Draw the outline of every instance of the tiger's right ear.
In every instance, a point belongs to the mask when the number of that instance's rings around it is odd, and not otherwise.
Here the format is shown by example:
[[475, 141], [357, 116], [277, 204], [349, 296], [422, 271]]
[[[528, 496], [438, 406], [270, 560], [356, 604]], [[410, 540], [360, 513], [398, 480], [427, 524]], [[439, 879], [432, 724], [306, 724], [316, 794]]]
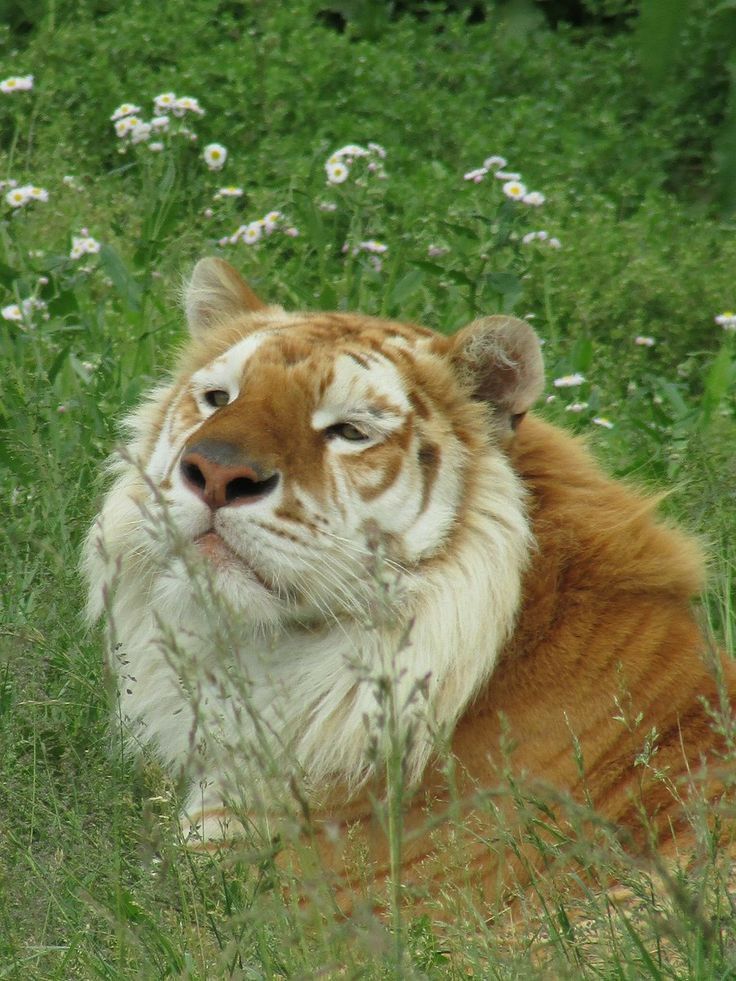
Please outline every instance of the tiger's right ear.
[[223, 260], [212, 257], [199, 260], [184, 291], [184, 304], [190, 332], [194, 336], [201, 335], [214, 326], [231, 320], [246, 313], [266, 309], [266, 306], [250, 288], [235, 269]]

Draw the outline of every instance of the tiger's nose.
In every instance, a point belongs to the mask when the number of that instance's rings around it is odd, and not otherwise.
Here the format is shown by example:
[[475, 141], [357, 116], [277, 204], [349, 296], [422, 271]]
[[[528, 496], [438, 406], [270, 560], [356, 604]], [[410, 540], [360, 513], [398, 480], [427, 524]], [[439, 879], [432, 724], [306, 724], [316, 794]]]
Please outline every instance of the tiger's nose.
[[237, 448], [228, 444], [212, 441], [205, 441], [184, 452], [180, 465], [180, 471], [185, 485], [214, 510], [224, 507], [251, 503], [262, 498], [274, 490], [281, 478], [278, 472], [266, 473], [259, 466], [244, 460]]

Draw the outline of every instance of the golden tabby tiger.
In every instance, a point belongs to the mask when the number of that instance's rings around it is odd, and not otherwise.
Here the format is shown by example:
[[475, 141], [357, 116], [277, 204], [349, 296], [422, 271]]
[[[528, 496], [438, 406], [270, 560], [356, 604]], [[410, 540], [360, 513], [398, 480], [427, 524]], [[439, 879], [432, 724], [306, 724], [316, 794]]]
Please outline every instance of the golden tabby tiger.
[[[468, 830], [459, 864], [482, 883], [498, 882], [500, 859], [477, 829], [488, 820], [471, 802], [498, 785], [501, 771], [571, 794], [626, 830], [631, 844], [643, 839], [642, 808], [665, 845], [683, 824], [684, 775], [722, 752], [706, 704], [717, 702], [717, 687], [690, 604], [703, 585], [703, 557], [693, 540], [655, 521], [652, 503], [603, 475], [579, 441], [528, 413], [543, 386], [539, 339], [525, 322], [506, 317], [480, 318], [449, 339], [419, 327], [352, 314], [292, 313], [264, 305], [226, 262], [208, 258], [197, 264], [185, 297], [191, 336], [172, 379], [155, 390], [127, 422], [129, 441], [113, 466], [115, 480], [89, 536], [85, 554], [92, 617], [108, 613], [112, 662], [131, 745], [150, 745], [167, 765], [187, 775], [191, 788], [181, 823], [191, 842], [211, 846], [243, 828], [237, 815], [274, 812], [280, 790], [298, 785], [305, 809], [311, 807], [326, 863], [340, 872], [343, 839], [364, 833], [378, 878], [389, 868], [384, 832], [374, 823], [370, 801], [390, 756], [399, 746], [406, 785], [404, 875], [408, 882], [448, 878], [447, 863], [430, 861], [438, 836], [418, 833], [428, 815], [441, 816], [450, 803], [445, 769], [434, 749], [444, 739], [452, 765], [455, 803]], [[634, 764], [647, 734], [654, 728], [659, 779]], [[719, 664], [727, 697], [736, 702], [736, 677], [730, 661]]]

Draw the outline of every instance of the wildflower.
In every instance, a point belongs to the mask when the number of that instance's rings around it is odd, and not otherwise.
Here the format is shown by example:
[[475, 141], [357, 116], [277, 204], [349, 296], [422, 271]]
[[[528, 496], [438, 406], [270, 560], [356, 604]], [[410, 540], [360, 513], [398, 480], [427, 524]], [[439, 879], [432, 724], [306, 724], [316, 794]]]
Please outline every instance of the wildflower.
[[553, 383], [555, 387], [560, 388], [574, 387], [585, 382], [585, 377], [580, 373], [574, 373], [556, 378]]
[[267, 235], [272, 233], [276, 228], [284, 216], [280, 211], [274, 210], [267, 213], [262, 220], [262, 225]]
[[166, 92], [154, 97], [154, 111], [155, 115], [160, 116], [164, 115], [169, 109], [172, 109], [177, 100], [175, 93], [171, 92]]
[[11, 208], [19, 208], [25, 205], [30, 199], [26, 187], [17, 187], [12, 189], [5, 194], [5, 200]]
[[551, 404], [556, 401], [557, 397], [556, 395], [552, 394], [548, 396], [547, 396], [545, 400], [545, 404]]
[[130, 133], [132, 145], [148, 141], [151, 134], [151, 127], [150, 123], [140, 122], [134, 126]]
[[46, 189], [30, 185], [28, 185], [24, 188], [27, 192], [29, 199], [36, 200], [43, 202], [47, 202], [49, 197], [48, 192]]
[[332, 184], [340, 184], [347, 180], [349, 173], [349, 169], [346, 165], [339, 161], [328, 161], [325, 167], [328, 182]]
[[589, 407], [589, 403], [585, 402], [574, 402], [569, 404], [565, 407], [566, 411], [575, 413], [579, 413], [583, 411]]
[[541, 192], [535, 191], [526, 193], [522, 199], [525, 204], [535, 207], [541, 206], [545, 201], [545, 197]]
[[369, 155], [369, 151], [365, 148], [356, 144], [349, 144], [333, 152], [329, 160], [333, 162], [339, 161], [343, 158], [347, 158], [351, 160], [358, 157], [363, 157]]
[[522, 244], [530, 244], [536, 240], [538, 236], [538, 233], [533, 231], [526, 234], [522, 237]]
[[64, 404], [59, 404], [57, 407], [57, 413], [60, 414], [66, 414], [68, 411], [68, 406]]
[[369, 261], [375, 272], [380, 273], [383, 267], [382, 261], [375, 255], [369, 256]]
[[248, 224], [245, 229], [242, 236], [242, 241], [249, 245], [255, 244], [261, 239], [263, 230], [260, 221], [255, 221]]
[[510, 181], [519, 181], [521, 178], [521, 174], [517, 172], [513, 172], [509, 171], [500, 170], [494, 173], [494, 177], [499, 180]]
[[524, 184], [517, 180], [512, 179], [503, 184], [502, 190], [506, 196], [513, 200], [522, 200], [527, 193]]
[[150, 124], [153, 129], [158, 130], [163, 130], [168, 129], [170, 122], [170, 117], [167, 115], [157, 115], [152, 119]]
[[2, 318], [9, 321], [15, 321], [19, 322], [23, 320], [23, 314], [19, 304], [12, 304], [2, 308], [0, 311]]
[[204, 148], [203, 155], [205, 162], [210, 170], [220, 170], [224, 166], [227, 159], [228, 153], [227, 149], [220, 144], [214, 143], [208, 145]]
[[214, 199], [227, 198], [235, 198], [243, 196], [243, 189], [236, 186], [227, 186], [219, 189], [214, 195]]
[[136, 116], [127, 116], [116, 121], [114, 124], [115, 131], [118, 138], [122, 139], [130, 133], [134, 128], [140, 124], [141, 120]]
[[463, 179], [467, 181], [471, 181], [475, 183], [480, 183], [486, 175], [488, 171], [483, 167], [466, 172], [463, 176]]
[[200, 107], [197, 98], [185, 97], [175, 98], [171, 107], [174, 114], [178, 117], [184, 116], [186, 112], [191, 112], [198, 115], [204, 115], [204, 110]]
[[614, 423], [608, 419], [604, 417], [600, 416], [595, 416], [591, 421], [595, 424], [610, 430], [614, 428]]
[[555, 237], [551, 237], [548, 242], [549, 247], [556, 250], [561, 248], [562, 244], [560, 240]]
[[148, 144], [148, 149], [152, 152], [162, 152], [164, 149], [164, 144], [159, 141], [153, 141]]
[[79, 189], [77, 178], [71, 175], [63, 175], [62, 182], [64, 185], [73, 189]]
[[299, 237], [300, 233], [298, 229], [293, 226], [291, 226], [284, 229], [284, 234], [290, 237], [294, 238]]
[[336, 203], [324, 201], [319, 203], [318, 206], [319, 210], [326, 212], [334, 212], [338, 209]]
[[716, 323], [725, 330], [730, 331], [736, 331], [736, 314], [730, 311], [727, 311], [714, 317]]
[[488, 171], [497, 171], [502, 169], [507, 166], [507, 160], [503, 156], [493, 155], [484, 160], [483, 167]]
[[3, 319], [20, 322], [29, 319], [34, 310], [46, 310], [46, 304], [41, 300], [34, 297], [30, 297], [19, 302], [21, 303], [8, 305], [0, 310]]
[[141, 112], [140, 107], [127, 103], [123, 103], [118, 107], [110, 117], [111, 121], [115, 122], [129, 116], [135, 115]]
[[448, 254], [450, 252], [449, 248], [441, 246], [435, 245], [429, 245], [427, 252], [428, 256], [432, 258], [438, 258]]
[[12, 76], [0, 81], [0, 92], [8, 94], [18, 91], [30, 91], [33, 87], [34, 75], [27, 75], [25, 76]]
[[101, 246], [97, 240], [87, 234], [87, 229], [82, 229], [82, 235], [78, 236], [73, 236], [72, 243], [72, 248], [70, 252], [70, 258], [76, 260], [87, 254], [95, 254], [99, 253]]
[[647, 336], [636, 336], [634, 339], [634, 343], [639, 346], [653, 347], [656, 343], [654, 338]]
[[376, 240], [372, 239], [359, 242], [359, 249], [374, 254], [383, 254], [388, 250], [388, 246]]
[[375, 142], [368, 142], [367, 146], [369, 150], [378, 156], [382, 159], [386, 159], [386, 152], [385, 148], [381, 145]]
[[4, 191], [7, 188], [11, 189], [16, 188], [18, 184], [17, 180], [13, 179], [9, 179], [5, 180], [0, 180], [0, 192]]

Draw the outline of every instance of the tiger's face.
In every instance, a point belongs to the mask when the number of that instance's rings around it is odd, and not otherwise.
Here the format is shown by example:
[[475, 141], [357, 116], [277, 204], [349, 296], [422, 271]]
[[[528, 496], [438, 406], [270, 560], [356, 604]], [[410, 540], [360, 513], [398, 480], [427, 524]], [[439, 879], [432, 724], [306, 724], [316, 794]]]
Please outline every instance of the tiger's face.
[[376, 550], [391, 569], [409, 571], [436, 553], [452, 534], [465, 491], [468, 464], [485, 443], [480, 415], [462, 404], [455, 379], [433, 347], [433, 335], [422, 329], [346, 315], [302, 315], [272, 314], [245, 317], [216, 329], [190, 353], [162, 408], [145, 473], [176, 528], [208, 563], [215, 583], [239, 607], [259, 610], [261, 617], [369, 615], [376, 583]]

